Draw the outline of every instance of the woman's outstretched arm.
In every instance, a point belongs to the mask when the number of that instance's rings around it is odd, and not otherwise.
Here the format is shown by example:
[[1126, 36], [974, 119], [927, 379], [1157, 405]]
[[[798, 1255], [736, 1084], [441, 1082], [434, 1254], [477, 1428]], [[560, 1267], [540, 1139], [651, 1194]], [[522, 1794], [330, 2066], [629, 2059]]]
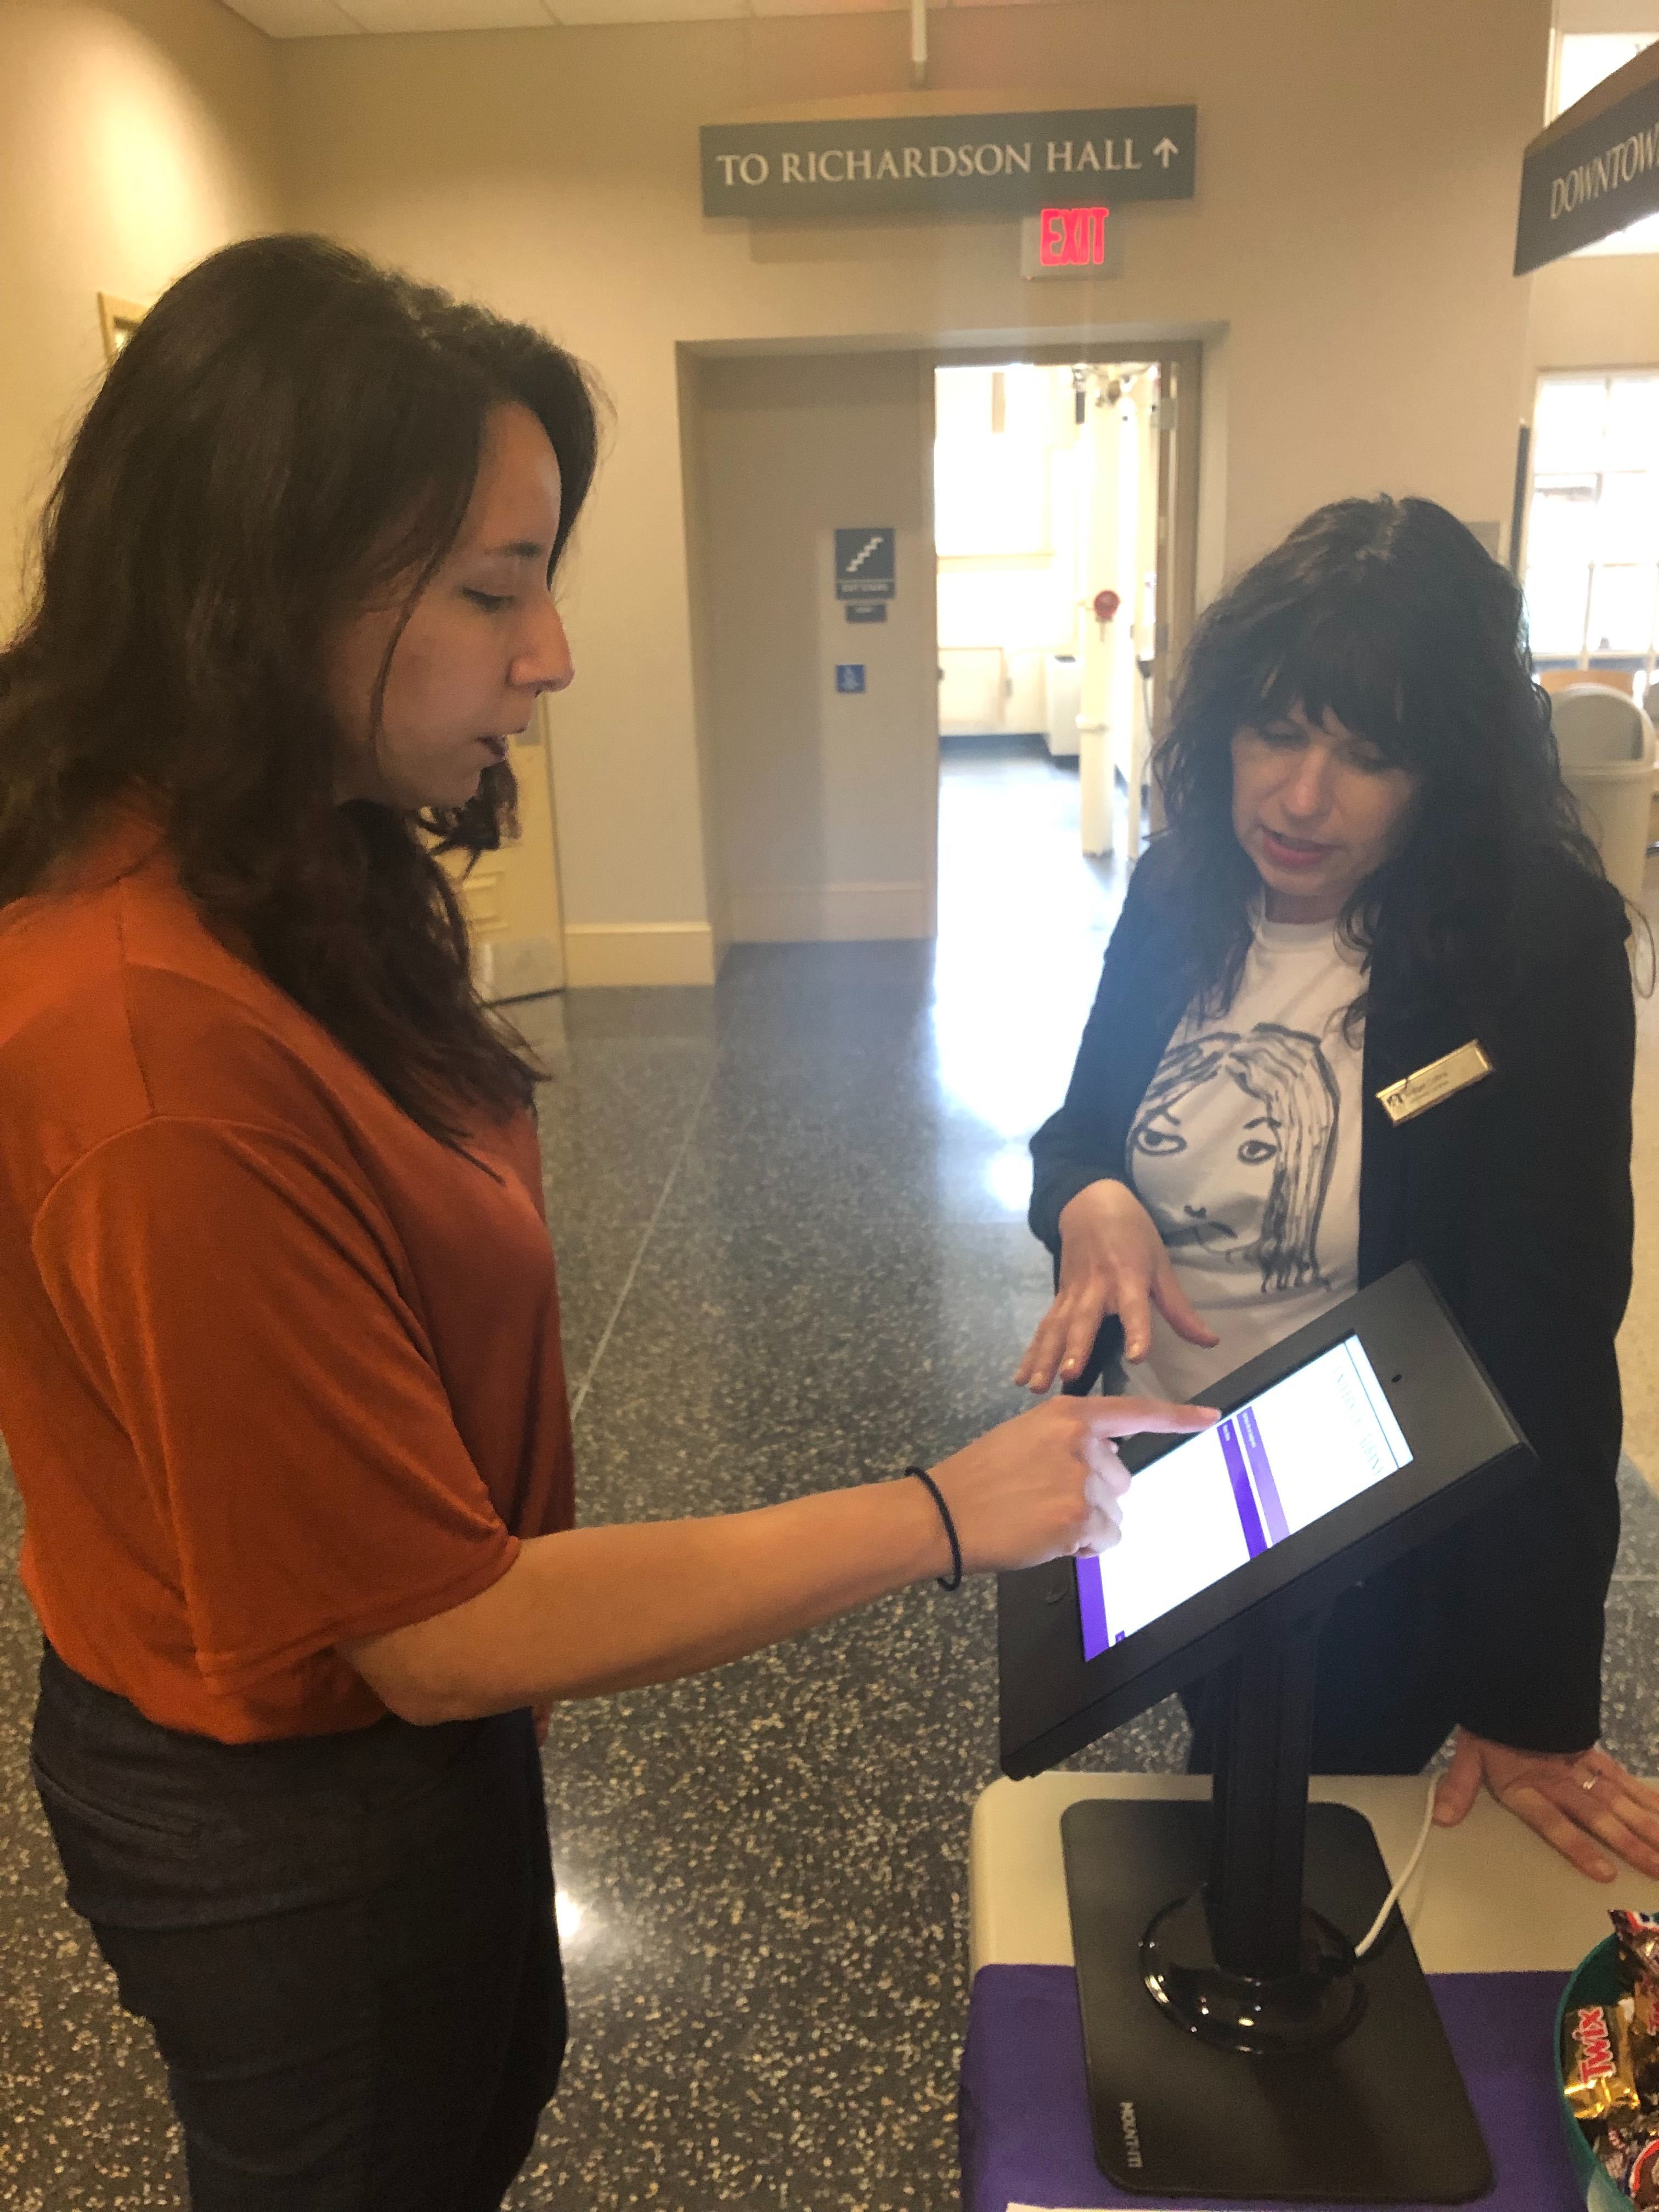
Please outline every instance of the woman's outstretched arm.
[[[744, 1514], [579, 1529], [527, 1540], [505, 1574], [486, 1591], [428, 1620], [339, 1647], [385, 1703], [407, 1721], [425, 1724], [552, 1700], [597, 1695], [714, 1668], [918, 1581], [949, 1571], [951, 1561], [943, 1522], [923, 1484], [907, 1479], [814, 1494]], [[1115, 1542], [1127, 1477], [1111, 1440], [1138, 1431], [1185, 1431], [1209, 1425], [1212, 1413], [1137, 1400], [1053, 1400], [999, 1426], [932, 1470], [957, 1528], [967, 1572], [1018, 1567]]]

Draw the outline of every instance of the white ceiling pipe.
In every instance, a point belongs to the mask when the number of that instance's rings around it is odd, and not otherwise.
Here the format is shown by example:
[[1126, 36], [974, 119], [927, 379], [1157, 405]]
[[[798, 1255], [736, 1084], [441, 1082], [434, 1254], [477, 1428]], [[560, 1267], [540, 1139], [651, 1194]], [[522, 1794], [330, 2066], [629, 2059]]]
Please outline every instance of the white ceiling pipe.
[[927, 0], [910, 0], [910, 53], [913, 84], [919, 88], [926, 86], [927, 73]]

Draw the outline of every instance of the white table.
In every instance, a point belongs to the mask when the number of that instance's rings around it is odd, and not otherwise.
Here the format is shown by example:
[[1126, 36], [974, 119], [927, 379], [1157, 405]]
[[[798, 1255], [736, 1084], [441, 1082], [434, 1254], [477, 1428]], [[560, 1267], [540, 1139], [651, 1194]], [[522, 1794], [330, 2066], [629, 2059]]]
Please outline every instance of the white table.
[[[1616, 1904], [1659, 1912], [1659, 1884], [1624, 1869], [1605, 1887], [1585, 1877], [1484, 1793], [1459, 1828], [1434, 1831], [1401, 1904], [1422, 1966], [1430, 1972], [1567, 1970], [1609, 1933], [1607, 1910]], [[972, 1816], [969, 1873], [971, 1969], [992, 1964], [1073, 1964], [1060, 1833], [1060, 1814], [1070, 1803], [1097, 1797], [1187, 1799], [1207, 1797], [1208, 1778], [1134, 1774], [1085, 1774], [1055, 1771], [1019, 1784], [1000, 1778], [981, 1793]], [[1370, 1820], [1392, 1881], [1407, 1859], [1422, 1820], [1427, 1782], [1416, 1778], [1315, 1778], [1311, 1797], [1352, 1806]]]

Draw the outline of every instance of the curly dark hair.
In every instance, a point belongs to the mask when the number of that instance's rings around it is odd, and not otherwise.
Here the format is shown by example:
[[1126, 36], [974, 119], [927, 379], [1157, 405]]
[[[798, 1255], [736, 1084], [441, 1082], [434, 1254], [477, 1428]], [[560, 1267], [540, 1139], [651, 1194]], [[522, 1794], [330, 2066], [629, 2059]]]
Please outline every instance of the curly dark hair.
[[[85, 838], [109, 800], [140, 790], [160, 807], [183, 885], [207, 921], [248, 946], [269, 978], [319, 1022], [421, 1127], [454, 1145], [470, 1114], [500, 1118], [529, 1102], [536, 1072], [520, 1038], [477, 997], [461, 908], [434, 851], [492, 849], [515, 793], [510, 768], [491, 767], [468, 805], [416, 817], [370, 801], [335, 801], [340, 732], [325, 695], [326, 642], [333, 625], [390, 582], [406, 578], [403, 623], [454, 542], [473, 494], [489, 414], [509, 401], [530, 408], [548, 434], [562, 479], [556, 567], [592, 482], [599, 441], [595, 399], [582, 367], [538, 332], [394, 274], [320, 237], [273, 234], [219, 251], [174, 283], [138, 325], [84, 414], [40, 522], [37, 584], [22, 626], [0, 657], [0, 906], [22, 897]], [[378, 733], [395, 637], [381, 669], [372, 726]]]
[[1351, 894], [1338, 925], [1349, 945], [1368, 959], [1384, 932], [1418, 985], [1478, 1005], [1507, 988], [1512, 905], [1528, 870], [1551, 854], [1600, 877], [1602, 866], [1562, 779], [1547, 697], [1534, 680], [1520, 587], [1462, 523], [1431, 500], [1384, 497], [1338, 501], [1312, 514], [1206, 609], [1196, 626], [1175, 690], [1170, 727], [1155, 760], [1169, 827], [1158, 873], [1186, 936], [1188, 994], [1211, 1014], [1231, 1006], [1243, 975], [1261, 879], [1233, 831], [1231, 738], [1239, 728], [1274, 720], [1297, 706], [1317, 725], [1328, 712], [1419, 780], [1402, 837], [1392, 856]]

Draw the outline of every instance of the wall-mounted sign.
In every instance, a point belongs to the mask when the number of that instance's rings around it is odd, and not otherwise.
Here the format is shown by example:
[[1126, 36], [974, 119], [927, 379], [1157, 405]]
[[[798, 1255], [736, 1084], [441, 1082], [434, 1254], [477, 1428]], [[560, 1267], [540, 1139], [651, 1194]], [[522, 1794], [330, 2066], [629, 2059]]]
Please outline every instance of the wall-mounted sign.
[[1026, 278], [1115, 276], [1121, 274], [1123, 224], [1112, 219], [1109, 207], [1049, 207], [1021, 220], [1021, 275]]
[[1659, 42], [1653, 44], [1566, 112], [1528, 147], [1523, 161], [1515, 272], [1522, 275], [1620, 229], [1659, 208]]
[[1038, 255], [1040, 265], [1049, 267], [1100, 266], [1104, 261], [1109, 207], [1085, 206], [1070, 209], [1048, 208], [1039, 214]]
[[1040, 265], [1046, 268], [1099, 266], [1104, 263], [1106, 234], [1110, 210], [1104, 206], [1082, 206], [1073, 208], [1047, 208], [1038, 215], [1038, 258]]
[[864, 664], [836, 664], [836, 691], [842, 695], [862, 695], [866, 690], [866, 669]]
[[852, 624], [882, 624], [887, 621], [887, 603], [882, 599], [863, 602], [854, 601], [847, 603], [844, 611], [846, 622]]
[[835, 573], [836, 598], [844, 601], [893, 599], [896, 588], [896, 532], [891, 526], [868, 526], [854, 528], [837, 528], [835, 532]]
[[1125, 108], [705, 126], [701, 132], [703, 209], [706, 215], [765, 217], [856, 214], [970, 212], [1018, 216], [1053, 207], [1130, 200], [1191, 198], [1194, 192], [1196, 110], [1192, 105]]

